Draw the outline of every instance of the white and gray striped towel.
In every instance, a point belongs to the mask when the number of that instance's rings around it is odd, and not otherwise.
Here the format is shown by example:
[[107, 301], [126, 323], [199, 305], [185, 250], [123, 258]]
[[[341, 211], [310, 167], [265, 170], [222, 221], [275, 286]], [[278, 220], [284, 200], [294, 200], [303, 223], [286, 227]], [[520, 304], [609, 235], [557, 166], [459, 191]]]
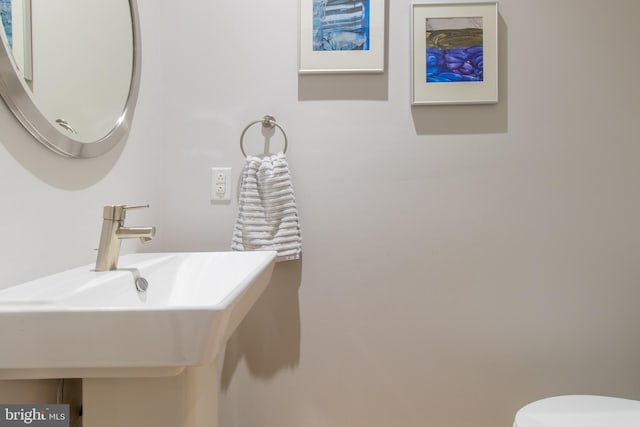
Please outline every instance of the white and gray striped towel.
[[274, 155], [262, 157], [248, 156], [245, 161], [241, 179], [238, 204], [238, 212], [232, 240], [231, 249], [235, 251], [264, 250], [272, 250], [277, 251], [277, 261], [281, 261], [299, 259], [301, 252], [301, 237], [297, 207], [288, 165], [284, 152]]

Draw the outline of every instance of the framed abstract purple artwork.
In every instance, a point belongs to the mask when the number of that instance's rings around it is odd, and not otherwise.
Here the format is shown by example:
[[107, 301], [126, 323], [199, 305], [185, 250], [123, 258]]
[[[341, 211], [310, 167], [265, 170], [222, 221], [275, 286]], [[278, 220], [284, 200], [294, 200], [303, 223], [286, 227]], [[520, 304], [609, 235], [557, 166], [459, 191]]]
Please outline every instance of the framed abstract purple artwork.
[[412, 105], [447, 104], [474, 104], [498, 102], [498, 19], [497, 2], [479, 2], [451, 3], [413, 3], [412, 11]]

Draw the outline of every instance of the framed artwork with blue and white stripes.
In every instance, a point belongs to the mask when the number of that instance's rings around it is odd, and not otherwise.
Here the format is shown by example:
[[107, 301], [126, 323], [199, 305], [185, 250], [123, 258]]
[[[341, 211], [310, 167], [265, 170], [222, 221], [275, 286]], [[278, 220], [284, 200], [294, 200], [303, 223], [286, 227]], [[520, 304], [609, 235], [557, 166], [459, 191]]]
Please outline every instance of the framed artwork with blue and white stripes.
[[0, 0], [0, 21], [2, 25], [0, 29], [4, 29], [5, 34], [8, 42], [9, 48], [12, 48], [13, 43], [12, 26], [12, 11], [11, 7], [12, 5], [11, 0]]
[[300, 0], [300, 11], [299, 70], [300, 74], [327, 73], [384, 73], [385, 31], [385, 0]]

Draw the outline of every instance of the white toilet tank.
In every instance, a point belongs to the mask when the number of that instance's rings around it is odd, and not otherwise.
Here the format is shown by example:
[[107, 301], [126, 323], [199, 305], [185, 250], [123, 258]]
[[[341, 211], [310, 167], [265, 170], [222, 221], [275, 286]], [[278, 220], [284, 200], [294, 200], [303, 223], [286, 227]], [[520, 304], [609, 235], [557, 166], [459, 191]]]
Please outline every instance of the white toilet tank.
[[569, 395], [548, 398], [530, 403], [518, 411], [515, 418], [514, 427], [640, 427], [640, 401], [611, 397], [584, 395]]

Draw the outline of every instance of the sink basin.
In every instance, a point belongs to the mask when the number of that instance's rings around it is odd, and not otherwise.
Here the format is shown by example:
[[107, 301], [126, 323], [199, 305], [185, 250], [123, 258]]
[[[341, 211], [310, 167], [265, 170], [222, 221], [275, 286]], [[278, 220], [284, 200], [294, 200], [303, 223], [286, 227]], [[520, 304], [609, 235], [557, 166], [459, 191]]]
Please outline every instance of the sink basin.
[[[178, 375], [185, 367], [209, 364], [269, 283], [277, 252], [261, 251], [257, 252], [218, 252], [133, 254], [120, 257], [117, 271], [96, 272], [91, 264], [0, 290], [0, 379], [157, 376]], [[146, 292], [137, 291], [135, 281], [140, 277], [148, 281]]]

